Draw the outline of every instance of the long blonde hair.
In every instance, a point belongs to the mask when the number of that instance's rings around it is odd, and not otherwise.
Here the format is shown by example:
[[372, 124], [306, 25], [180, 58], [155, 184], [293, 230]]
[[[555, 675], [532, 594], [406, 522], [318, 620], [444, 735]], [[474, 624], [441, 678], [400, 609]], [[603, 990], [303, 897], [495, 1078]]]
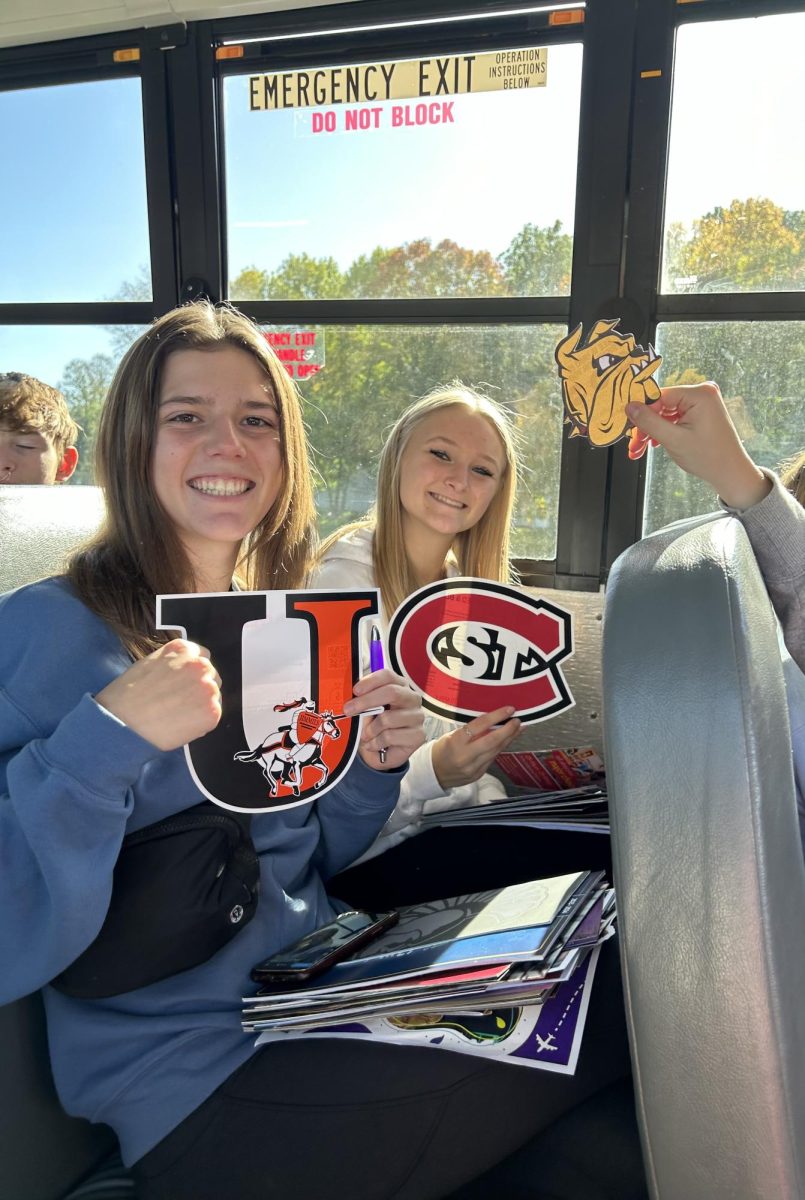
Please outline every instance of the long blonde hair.
[[235, 309], [200, 300], [173, 310], [157, 320], [129, 349], [118, 367], [102, 412], [96, 446], [96, 474], [106, 499], [106, 519], [98, 535], [74, 555], [66, 573], [80, 599], [113, 627], [135, 658], [151, 652], [165, 637], [154, 631], [154, 595], [193, 591], [194, 581], [191, 565], [177, 533], [159, 501], [154, 488], [152, 465], [162, 372], [170, 353], [189, 349], [210, 352], [229, 346], [248, 352], [265, 373], [278, 407], [283, 476], [276, 500], [255, 529], [244, 539], [235, 575], [240, 586], [259, 590], [303, 586], [314, 540], [315, 517], [307, 447], [298, 394], [287, 373], [255, 325]]
[[783, 484], [801, 505], [805, 508], [805, 450], [802, 450], [782, 464], [780, 468], [780, 477]]
[[485, 513], [473, 527], [458, 534], [451, 548], [460, 574], [507, 582], [512, 578], [509, 544], [510, 528], [516, 493], [517, 461], [513, 429], [506, 411], [488, 396], [455, 380], [451, 385], [436, 388], [410, 405], [395, 422], [384, 445], [379, 461], [376, 503], [365, 519], [342, 527], [324, 541], [319, 552], [319, 560], [325, 557], [329, 549], [345, 535], [359, 529], [373, 530], [373, 573], [387, 613], [391, 614], [418, 586], [405, 545], [400, 490], [401, 460], [413, 432], [424, 419], [436, 412], [458, 407], [484, 417], [498, 434], [505, 454], [505, 463], [498, 488]]

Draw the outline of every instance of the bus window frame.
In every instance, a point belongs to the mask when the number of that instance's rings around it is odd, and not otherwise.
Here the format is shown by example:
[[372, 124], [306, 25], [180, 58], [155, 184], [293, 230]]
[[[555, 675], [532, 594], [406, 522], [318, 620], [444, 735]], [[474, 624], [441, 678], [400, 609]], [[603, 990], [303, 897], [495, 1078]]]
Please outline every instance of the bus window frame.
[[[173, 225], [168, 142], [163, 119], [158, 115], [165, 110], [166, 84], [164, 64], [148, 30], [137, 30], [0, 50], [0, 92], [131, 78], [140, 78], [147, 214], [152, 292], [151, 301], [72, 301], [0, 302], [0, 325], [145, 325], [176, 303], [175, 234]], [[139, 62], [114, 63], [113, 51], [131, 47], [140, 51]]]
[[[141, 80], [153, 301], [147, 302], [0, 304], [0, 324], [145, 324], [180, 302], [205, 294], [216, 301], [223, 297], [226, 277], [221, 92], [223, 78], [266, 62], [289, 69], [315, 61], [332, 63], [487, 50], [507, 46], [582, 42], [583, 54], [571, 293], [569, 297], [482, 297], [387, 300], [238, 302], [246, 313], [264, 323], [427, 325], [434, 322], [490, 325], [591, 324], [601, 316], [614, 317], [643, 344], [653, 341], [658, 324], [669, 320], [805, 320], [805, 293], [659, 294], [659, 285], [676, 29], [687, 23], [805, 11], [805, 0], [697, 0], [696, 4], [661, 0], [587, 0], [584, 24], [549, 29], [547, 11], [536, 12], [533, 0], [470, 0], [466, 3], [410, 0], [403, 22], [392, 0], [364, 0], [360, 3], [216, 19], [0, 50], [1, 90], [138, 75]], [[523, 581], [537, 585], [597, 591], [617, 555], [641, 536], [646, 462], [629, 462], [623, 444], [594, 451], [579, 437], [562, 443], [556, 559], [519, 562]], [[248, 41], [248, 59], [216, 61], [217, 46]], [[111, 51], [126, 46], [140, 49], [140, 64], [112, 64]], [[393, 28], [369, 28], [393, 20]]]

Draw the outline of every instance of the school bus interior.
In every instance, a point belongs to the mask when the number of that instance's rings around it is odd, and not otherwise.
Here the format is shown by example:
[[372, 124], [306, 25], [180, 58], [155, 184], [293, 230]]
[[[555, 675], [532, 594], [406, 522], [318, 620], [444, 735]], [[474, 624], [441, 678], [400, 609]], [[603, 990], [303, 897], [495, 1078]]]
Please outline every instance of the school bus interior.
[[[363, 513], [372, 496], [375, 460], [388, 424], [416, 395], [455, 378], [487, 386], [515, 415], [524, 467], [513, 537], [521, 579], [538, 590], [554, 589], [577, 615], [578, 647], [567, 674], [578, 703], [560, 726], [547, 721], [521, 737], [519, 746], [594, 745], [606, 751], [623, 965], [644, 1148], [652, 1194], [662, 1200], [790, 1200], [805, 1195], [801, 928], [805, 900], [774, 619], [747, 542], [733, 518], [708, 516], [713, 496], [657, 452], [630, 462], [622, 440], [600, 450], [566, 434], [553, 347], [570, 330], [606, 317], [663, 355], [660, 383], [718, 381], [749, 453], [772, 469], [802, 446], [805, 375], [805, 171], [792, 132], [803, 106], [804, 0], [598, 0], [550, 5], [518, 0], [354, 0], [336, 5], [205, 0], [87, 6], [11, 0], [0, 12], [0, 124], [6, 140], [0, 207], [0, 371], [25, 371], [62, 388], [81, 427], [79, 472], [57, 489], [0, 487], [0, 591], [57, 569], [63, 556], [100, 518], [90, 458], [99, 411], [117, 360], [154, 317], [197, 295], [231, 301], [261, 324], [301, 389], [320, 482], [317, 503], [323, 533]], [[62, 1200], [108, 1158], [114, 1139], [62, 1114], [49, 1080], [41, 1007], [36, 996], [1, 1010], [0, 1195], [15, 1200]], [[116, 1175], [91, 1193], [98, 1199], [131, 1193], [131, 1181]], [[494, 83], [474, 91], [480, 63]]]

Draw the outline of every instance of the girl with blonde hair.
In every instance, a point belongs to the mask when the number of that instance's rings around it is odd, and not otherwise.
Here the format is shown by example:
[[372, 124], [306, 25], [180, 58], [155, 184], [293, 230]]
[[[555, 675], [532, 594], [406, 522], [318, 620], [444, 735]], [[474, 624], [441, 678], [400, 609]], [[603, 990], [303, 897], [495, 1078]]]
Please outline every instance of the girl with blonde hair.
[[[315, 587], [379, 586], [385, 622], [412, 591], [442, 578], [458, 575], [510, 582], [509, 534], [516, 494], [517, 462], [512, 426], [504, 409], [487, 395], [457, 382], [435, 389], [409, 406], [393, 425], [380, 455], [375, 506], [365, 519], [339, 529], [324, 542], [310, 584]], [[416, 833], [423, 814], [448, 808], [488, 803], [505, 795], [502, 785], [487, 772], [495, 757], [509, 746], [521, 727], [506, 705], [461, 726], [426, 716], [426, 745], [413, 754], [396, 810], [365, 858], [372, 857]]]
[[780, 468], [780, 478], [783, 485], [792, 494], [799, 504], [805, 507], [805, 449], [784, 462]]

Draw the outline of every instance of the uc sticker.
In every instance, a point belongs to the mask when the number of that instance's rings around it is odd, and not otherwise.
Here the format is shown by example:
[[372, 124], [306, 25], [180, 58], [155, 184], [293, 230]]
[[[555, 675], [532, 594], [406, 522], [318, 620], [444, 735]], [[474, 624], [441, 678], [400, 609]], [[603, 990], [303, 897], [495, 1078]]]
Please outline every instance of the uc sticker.
[[211, 801], [238, 812], [265, 812], [290, 808], [320, 798], [343, 777], [357, 754], [361, 719], [344, 715], [343, 707], [360, 675], [361, 625], [378, 611], [379, 593], [373, 588], [348, 591], [290, 591], [203, 593], [157, 596], [157, 628], [181, 631], [182, 635], [209, 648], [221, 677], [222, 716], [216, 728], [184, 747], [187, 764], [197, 788]]
[[454, 578], [426, 586], [411, 595], [394, 613], [388, 631], [389, 662], [393, 669], [406, 677], [421, 695], [424, 707], [438, 717], [465, 723], [502, 705], [513, 705], [522, 723], [533, 723], [551, 717], [575, 705], [560, 664], [574, 652], [572, 614], [547, 600], [534, 598], [511, 586], [475, 578]]

